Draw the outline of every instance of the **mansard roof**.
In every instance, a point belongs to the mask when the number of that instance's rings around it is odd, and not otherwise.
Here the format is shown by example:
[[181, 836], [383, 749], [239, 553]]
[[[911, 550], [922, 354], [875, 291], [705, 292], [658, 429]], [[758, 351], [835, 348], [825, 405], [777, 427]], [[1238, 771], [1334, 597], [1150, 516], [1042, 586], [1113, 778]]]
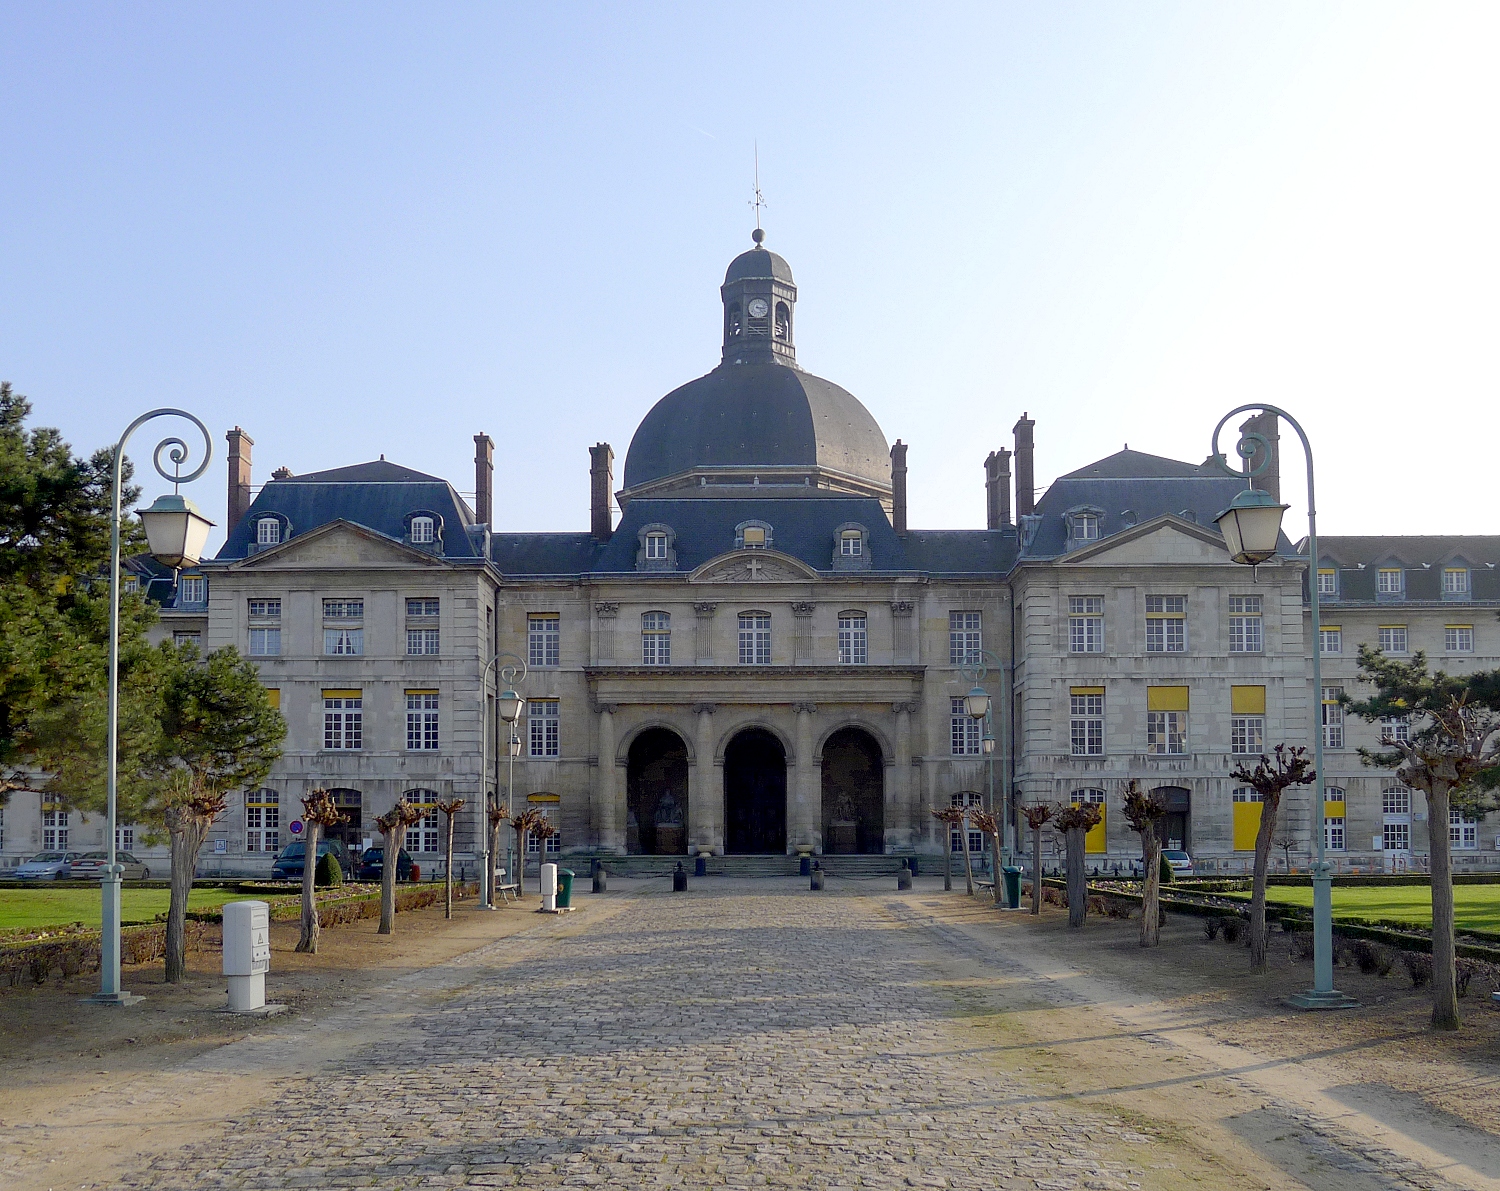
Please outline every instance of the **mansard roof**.
[[[1500, 564], [1500, 535], [1326, 535], [1319, 538], [1320, 561], [1332, 561], [1344, 566], [1375, 565], [1394, 561], [1408, 567], [1431, 566], [1461, 560], [1475, 566]], [[1297, 543], [1297, 554], [1305, 555], [1308, 541], [1305, 537]]]
[[1065, 475], [1061, 479], [1113, 479], [1180, 478], [1217, 474], [1213, 472], [1205, 472], [1202, 466], [1131, 450], [1127, 447], [1121, 451], [1096, 461]]

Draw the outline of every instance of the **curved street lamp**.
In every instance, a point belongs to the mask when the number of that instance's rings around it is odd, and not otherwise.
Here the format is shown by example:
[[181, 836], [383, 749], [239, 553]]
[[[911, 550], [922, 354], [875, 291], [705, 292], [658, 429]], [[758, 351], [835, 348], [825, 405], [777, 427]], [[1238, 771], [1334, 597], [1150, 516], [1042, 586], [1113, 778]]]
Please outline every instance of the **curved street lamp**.
[[[986, 758], [987, 774], [987, 786], [986, 809], [993, 814], [995, 810], [994, 777], [994, 755], [996, 746], [993, 709], [994, 700], [983, 684], [991, 665], [1002, 674], [1002, 695], [1003, 691], [1003, 661], [991, 651], [983, 649], [967, 653], [965, 664], [958, 667], [959, 672], [975, 684], [963, 697], [964, 710], [969, 717], [984, 724], [984, 730], [981, 742], [981, 754]], [[1008, 856], [1011, 849], [1011, 826], [1008, 787], [1001, 816], [1004, 825], [1002, 835], [1002, 863], [1008, 863]], [[999, 873], [995, 875], [998, 890]]]
[[[496, 699], [496, 712], [508, 729], [507, 751], [509, 759], [509, 771], [506, 808], [508, 814], [513, 814], [513, 794], [514, 760], [520, 753], [520, 741], [513, 728], [524, 709], [525, 700], [514, 688], [524, 683], [529, 669], [526, 661], [517, 655], [507, 652], [497, 652], [484, 667], [486, 673], [497, 665], [496, 678], [505, 688]], [[481, 884], [481, 905], [485, 908], [492, 907], [493, 862], [489, 855], [488, 805], [485, 805], [481, 818], [484, 878]], [[513, 862], [509, 844], [507, 844], [507, 876], [514, 876]], [[488, 715], [484, 729], [488, 729]], [[483, 753], [488, 758], [487, 746]]]
[[[1317, 576], [1318, 558], [1313, 457], [1308, 436], [1295, 418], [1277, 406], [1253, 402], [1233, 409], [1223, 417], [1213, 431], [1210, 459], [1225, 475], [1251, 479], [1265, 472], [1273, 460], [1269, 441], [1258, 433], [1242, 431], [1235, 449], [1246, 468], [1240, 471], [1230, 467], [1218, 446], [1219, 434], [1230, 419], [1245, 412], [1268, 413], [1284, 420], [1296, 431], [1305, 452], [1308, 507], [1308, 554], [1312, 655], [1314, 769], [1317, 794], [1316, 859], [1312, 870], [1314, 942], [1314, 988], [1287, 998], [1294, 1007], [1313, 1009], [1338, 1009], [1356, 1006], [1356, 1002], [1334, 989], [1331, 898], [1331, 867], [1326, 858], [1326, 813], [1324, 791], [1320, 610]], [[1233, 562], [1255, 566], [1277, 554], [1282, 516], [1290, 506], [1279, 504], [1269, 493], [1252, 487], [1236, 495], [1228, 508], [1216, 518]], [[1258, 452], [1262, 457], [1259, 465], [1249, 466]]]

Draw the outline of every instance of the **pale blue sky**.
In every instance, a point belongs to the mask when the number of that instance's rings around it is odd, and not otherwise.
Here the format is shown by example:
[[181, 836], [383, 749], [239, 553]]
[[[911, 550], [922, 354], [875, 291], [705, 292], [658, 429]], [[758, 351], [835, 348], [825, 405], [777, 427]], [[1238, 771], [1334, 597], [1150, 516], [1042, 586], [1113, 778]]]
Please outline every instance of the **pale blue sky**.
[[798, 346], [802, 365], [851, 389], [910, 451], [913, 526], [982, 525], [982, 461], [1025, 408], [1037, 421], [1038, 483], [1122, 446], [1200, 460], [1220, 413], [1257, 396], [1289, 406], [1315, 436], [1324, 532], [1500, 532], [1493, 494], [1500, 212], [1500, 21], [1496, 6], [1347, 4], [498, 5], [0, 4], [0, 371], [83, 451], [111, 441], [132, 416], [154, 405], [184, 405], [210, 424], [219, 458], [191, 495], [222, 521], [224, 430], [238, 422], [254, 437], [256, 483], [281, 464], [300, 472], [386, 456], [472, 489], [472, 433], [495, 436], [500, 529], [586, 529], [588, 444], [613, 442], [619, 474], [634, 426], [659, 396], [717, 363], [723, 266], [749, 243], [752, 142], [759, 140], [769, 246], [788, 257], [800, 288]]

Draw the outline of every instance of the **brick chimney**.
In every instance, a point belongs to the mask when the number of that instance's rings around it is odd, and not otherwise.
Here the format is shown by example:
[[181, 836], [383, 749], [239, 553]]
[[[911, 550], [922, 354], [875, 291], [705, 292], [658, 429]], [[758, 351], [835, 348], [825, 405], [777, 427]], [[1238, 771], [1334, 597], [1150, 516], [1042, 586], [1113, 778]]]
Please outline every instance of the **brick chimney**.
[[237, 426], [226, 434], [228, 445], [228, 522], [225, 534], [231, 534], [247, 512], [251, 503], [252, 453], [253, 439]]
[[985, 462], [987, 521], [987, 529], [994, 530], [1011, 525], [1011, 495], [1010, 491], [1011, 475], [1011, 452], [1005, 448], [990, 453]]
[[1013, 427], [1016, 497], [1016, 511], [1018, 518], [1033, 515], [1035, 508], [1035, 489], [1033, 447], [1033, 433], [1035, 422], [1023, 411], [1022, 417]]
[[487, 434], [481, 433], [473, 436], [475, 444], [475, 512], [477, 521], [482, 524], [492, 525], [493, 504], [493, 465], [494, 443]]
[[[1270, 465], [1264, 472], [1253, 479], [1254, 487], [1268, 492], [1277, 502], [1281, 504], [1279, 462], [1279, 419], [1276, 414], [1265, 412], [1254, 416], [1240, 426], [1241, 433], [1255, 433], [1265, 438], [1270, 445]], [[1257, 446], [1257, 450], [1244, 464], [1245, 470], [1251, 470], [1261, 465], [1266, 455], [1265, 448]]]
[[608, 541], [612, 535], [613, 529], [611, 508], [613, 451], [609, 444], [600, 442], [590, 449], [591, 463], [591, 534], [597, 541]]
[[890, 450], [892, 481], [892, 527], [899, 536], [907, 533], [907, 445], [898, 439]]

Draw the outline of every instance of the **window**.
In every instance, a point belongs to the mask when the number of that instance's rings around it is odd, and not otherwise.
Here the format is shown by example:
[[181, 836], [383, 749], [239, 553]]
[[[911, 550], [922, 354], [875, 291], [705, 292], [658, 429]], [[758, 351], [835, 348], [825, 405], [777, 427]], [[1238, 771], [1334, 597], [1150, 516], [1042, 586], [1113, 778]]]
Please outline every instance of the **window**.
[[409, 828], [405, 838], [407, 850], [414, 853], [437, 853], [443, 850], [442, 831], [436, 804], [439, 799], [438, 792], [426, 789], [412, 789], [403, 794], [403, 802], [419, 807], [425, 812], [422, 818]]
[[560, 614], [528, 614], [528, 664], [533, 667], [556, 667], [560, 665]]
[[411, 518], [410, 527], [410, 536], [413, 544], [432, 544], [435, 540], [435, 522], [433, 518], [424, 516]]
[[529, 732], [529, 756], [538, 758], [555, 757], [560, 756], [560, 700], [553, 699], [531, 699], [527, 701]]
[[189, 644], [201, 647], [201, 633], [197, 631], [174, 631], [173, 636], [173, 642], [175, 646], [181, 646]]
[[855, 613], [841, 614], [838, 621], [838, 646], [840, 663], [848, 665], [862, 665], [867, 663], [867, 620], [863, 614]]
[[177, 602], [180, 605], [187, 604], [206, 604], [206, 579], [200, 575], [180, 577]]
[[1411, 811], [1410, 790], [1403, 786], [1397, 785], [1391, 785], [1382, 790], [1382, 815], [1409, 815]]
[[1396, 654], [1406, 654], [1408, 647], [1407, 628], [1403, 625], [1388, 625], [1379, 627], [1379, 648], [1383, 653]]
[[134, 828], [130, 826], [117, 826], [115, 830], [117, 852], [134, 850]]
[[1071, 754], [1075, 756], [1098, 756], [1104, 754], [1104, 692], [1102, 688], [1073, 688], [1070, 697], [1070, 726]]
[[1450, 845], [1457, 849], [1474, 849], [1478, 848], [1477, 819], [1466, 816], [1460, 810], [1450, 810]]
[[335, 692], [324, 691], [324, 748], [328, 750], [358, 750], [362, 748], [362, 692], [355, 691]]
[[1329, 851], [1337, 851], [1341, 852], [1346, 850], [1346, 820], [1344, 816], [1327, 816], [1325, 820], [1325, 848]]
[[1409, 741], [1409, 720], [1405, 717], [1382, 717], [1380, 721], [1382, 739], [1388, 737], [1392, 740], [1399, 741]]
[[1341, 686], [1324, 686], [1322, 690], [1322, 715], [1323, 747], [1329, 749], [1341, 749], [1345, 747], [1344, 709], [1340, 702], [1344, 692]]
[[761, 526], [746, 526], [742, 531], [742, 544], [744, 548], [751, 549], [763, 548], [767, 545], [765, 528]]
[[[529, 856], [537, 856], [542, 850], [542, 842], [536, 834], [528, 832], [526, 839], [526, 851]], [[560, 854], [561, 848], [561, 838], [560, 831], [546, 837], [545, 852], [550, 855]], [[533, 808], [541, 810], [550, 825], [555, 826], [553, 808], [549, 806], [538, 806]]]
[[423, 751], [433, 751], [439, 749], [439, 694], [435, 691], [410, 691], [406, 691], [406, 746], [408, 750]]
[[650, 560], [667, 560], [668, 536], [664, 533], [654, 532], [646, 534], [645, 541], [645, 559]]
[[1081, 541], [1087, 541], [1098, 540], [1100, 533], [1100, 518], [1094, 513], [1078, 513], [1073, 516], [1072, 521], [1073, 539]]
[[763, 612], [745, 612], [738, 616], [739, 646], [739, 664], [771, 664], [771, 616]]
[[1189, 705], [1189, 688], [1185, 686], [1147, 686], [1147, 753], [1158, 755], [1186, 755], [1187, 716]]
[[981, 614], [975, 611], [950, 612], [950, 665], [977, 665], [980, 659], [982, 647]]
[[1337, 597], [1337, 571], [1333, 569], [1319, 569], [1317, 577], [1317, 589], [1319, 596]]
[[42, 814], [43, 826], [43, 850], [48, 851], [58, 850], [66, 851], [68, 847], [70, 811], [54, 809], [49, 810], [44, 809]]
[[264, 788], [247, 793], [245, 810], [246, 820], [246, 852], [274, 853], [280, 849], [280, 820], [279, 795], [277, 791]]
[[[950, 806], [977, 809], [982, 807], [982, 795], [977, 792], [965, 792], [950, 795]], [[968, 833], [968, 850], [972, 854], [985, 852], [987, 845], [984, 833], [970, 826]], [[964, 850], [964, 841], [957, 824], [950, 828], [950, 852], [961, 854]]]
[[1380, 568], [1377, 575], [1377, 593], [1384, 595], [1400, 595], [1404, 588], [1404, 573], [1401, 569], [1391, 568]]
[[843, 531], [840, 540], [840, 553], [846, 557], [858, 557], [863, 555], [863, 535], [859, 530]]
[[741, 308], [739, 302], [730, 304], [726, 312], [726, 334], [732, 338], [741, 334]]
[[1445, 568], [1443, 575], [1442, 593], [1446, 598], [1463, 598], [1469, 596], [1470, 586], [1469, 571], [1465, 568]]
[[280, 598], [270, 598], [266, 599], [248, 599], [248, 616], [253, 619], [280, 619], [282, 614], [282, 602]]
[[789, 341], [791, 336], [790, 327], [790, 309], [784, 302], [777, 302], [775, 309], [775, 338], [782, 341]]
[[436, 655], [440, 653], [440, 630], [436, 628], [407, 628], [406, 633], [406, 651], [408, 655]]
[[256, 524], [256, 543], [260, 546], [269, 546], [279, 544], [281, 539], [281, 522], [275, 517], [266, 517], [258, 520]]
[[1262, 596], [1252, 595], [1248, 596], [1230, 596], [1229, 601], [1230, 623], [1230, 652], [1259, 653], [1263, 651]]
[[323, 615], [325, 619], [362, 619], [364, 610], [364, 600], [360, 599], [323, 599]]
[[1446, 653], [1472, 653], [1474, 649], [1472, 625], [1446, 625], [1444, 631], [1444, 647]]
[[345, 656], [362, 655], [364, 651], [363, 628], [325, 628], [325, 656]]
[[1104, 599], [1097, 596], [1069, 596], [1069, 652], [1074, 653], [1104, 653], [1103, 624]]
[[407, 618], [434, 618], [440, 615], [440, 600], [433, 598], [408, 598], [405, 602]]
[[982, 754], [981, 740], [982, 736], [981, 722], [969, 716], [965, 708], [965, 701], [963, 697], [950, 697], [950, 723], [951, 753], [955, 756], [977, 756]]
[[1382, 841], [1382, 849], [1389, 851], [1408, 851], [1410, 847], [1410, 822], [1388, 822], [1383, 824]]
[[281, 629], [277, 627], [251, 627], [248, 631], [248, 649], [251, 657], [270, 657], [279, 656], [281, 652]]
[[1252, 787], [1240, 786], [1232, 790], [1231, 824], [1233, 849], [1239, 852], [1254, 851], [1262, 820], [1263, 804], [1263, 795]]
[[642, 664], [649, 666], [665, 666], [671, 663], [670, 615], [666, 612], [655, 611], [642, 614]]
[[1186, 652], [1185, 596], [1148, 596], [1146, 600], [1146, 652]]
[[1265, 717], [1261, 715], [1246, 715], [1231, 717], [1231, 753], [1243, 755], [1260, 755], [1264, 750]]
[[1341, 626], [1320, 626], [1319, 636], [1321, 653], [1328, 655], [1342, 654], [1342, 637]]

